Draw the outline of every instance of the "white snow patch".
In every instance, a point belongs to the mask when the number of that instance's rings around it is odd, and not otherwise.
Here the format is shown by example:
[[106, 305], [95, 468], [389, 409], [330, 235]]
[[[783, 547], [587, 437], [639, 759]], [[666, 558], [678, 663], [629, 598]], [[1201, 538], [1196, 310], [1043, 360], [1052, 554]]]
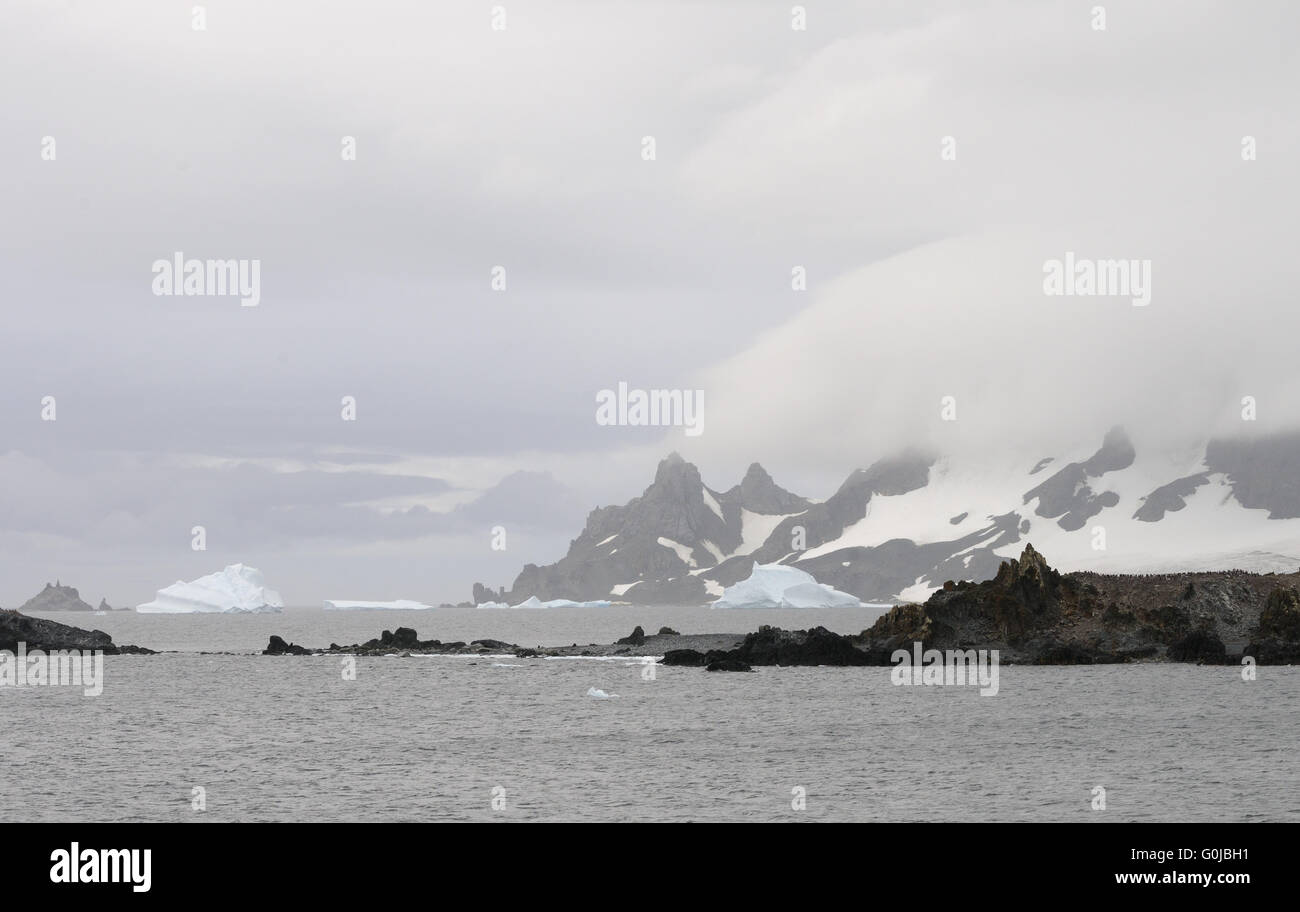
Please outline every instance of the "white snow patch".
[[924, 603], [934, 591], [940, 588], [924, 582], [922, 577], [918, 577], [912, 585], [905, 588], [898, 594], [897, 599], [902, 602], [909, 603]]
[[705, 504], [717, 515], [719, 519], [725, 519], [720, 506], [717, 501], [707, 487], [702, 485], [702, 493]]
[[741, 518], [742, 522], [741, 534], [742, 538], [741, 544], [728, 557], [753, 553], [764, 544], [784, 519], [800, 515], [806, 511], [790, 514], [760, 514], [742, 508]]
[[662, 546], [667, 547], [675, 551], [680, 559], [690, 567], [696, 567], [697, 563], [692, 554], [692, 549], [684, 545], [662, 536], [657, 539], [657, 543]]

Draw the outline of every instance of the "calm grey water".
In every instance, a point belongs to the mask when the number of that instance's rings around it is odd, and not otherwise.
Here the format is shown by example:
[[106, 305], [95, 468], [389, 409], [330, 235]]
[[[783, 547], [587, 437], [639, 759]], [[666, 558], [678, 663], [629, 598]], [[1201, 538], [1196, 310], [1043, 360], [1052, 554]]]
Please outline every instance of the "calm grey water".
[[[1156, 665], [1073, 668], [1003, 667], [998, 696], [980, 697], [976, 688], [894, 687], [888, 669], [764, 668], [753, 674], [711, 674], [698, 669], [660, 668], [649, 682], [635, 662], [472, 658], [358, 658], [356, 681], [343, 681], [340, 659], [190, 654], [107, 658], [104, 695], [87, 699], [75, 688], [0, 687], [0, 712], [8, 725], [0, 750], [0, 817], [6, 820], [1078, 820], [1300, 820], [1300, 668], [1260, 668], [1256, 682], [1242, 682], [1238, 669]], [[104, 616], [93, 620], [121, 640], [169, 649], [260, 649], [270, 631], [310, 644], [365, 639], [399, 623], [391, 612], [341, 615], [288, 611], [276, 618]], [[634, 623], [662, 623], [646, 609], [617, 609], [617, 616], [575, 617], [556, 623], [551, 612], [477, 612], [414, 623], [422, 637], [500, 639], [544, 643], [604, 640]], [[743, 629], [780, 618], [663, 608], [679, 630]], [[1106, 787], [1107, 810], [1090, 810], [1091, 788]], [[206, 789], [206, 812], [191, 810], [191, 789]], [[791, 808], [795, 787], [806, 789], [806, 810]], [[619, 696], [605, 701], [586, 696], [591, 686]], [[504, 789], [505, 808], [492, 808], [496, 788]]]

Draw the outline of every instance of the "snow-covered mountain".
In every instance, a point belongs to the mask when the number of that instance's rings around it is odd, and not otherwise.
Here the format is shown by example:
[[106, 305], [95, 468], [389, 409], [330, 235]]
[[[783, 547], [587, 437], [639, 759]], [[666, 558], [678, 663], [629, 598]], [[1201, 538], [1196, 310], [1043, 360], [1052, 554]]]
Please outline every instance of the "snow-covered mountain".
[[1061, 569], [1135, 573], [1199, 569], [1294, 570], [1300, 562], [1300, 434], [1233, 440], [1213, 440], [1183, 452], [1139, 452], [1123, 430], [1115, 427], [1099, 443], [1078, 453], [1054, 455], [1006, 450], [999, 459], [965, 462], [912, 450], [853, 472], [832, 496], [817, 504], [780, 488], [760, 465], [752, 464], [741, 483], [722, 493], [706, 487], [696, 467], [674, 453], [660, 463], [653, 483], [628, 505], [596, 509], [564, 558], [546, 567], [525, 566], [508, 597], [512, 602], [528, 598], [612, 599], [640, 603], [704, 603], [750, 574], [755, 562], [789, 564], [810, 573], [819, 581], [869, 602], [920, 600], [948, 580], [993, 578], [1002, 559], [1016, 556], [1029, 539]]

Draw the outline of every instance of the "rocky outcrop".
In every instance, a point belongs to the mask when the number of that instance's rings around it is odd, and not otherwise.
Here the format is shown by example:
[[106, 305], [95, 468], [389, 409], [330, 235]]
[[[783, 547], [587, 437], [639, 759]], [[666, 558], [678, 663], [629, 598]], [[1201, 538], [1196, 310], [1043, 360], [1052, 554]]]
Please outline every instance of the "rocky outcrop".
[[1050, 664], [1091, 664], [1153, 659], [1211, 664], [1239, 661], [1250, 642], [1259, 645], [1257, 661], [1267, 662], [1287, 653], [1300, 612], [1300, 593], [1278, 586], [1278, 577], [1237, 571], [1139, 576], [1059, 573], [1029, 544], [1018, 559], [1004, 562], [992, 580], [979, 583], [949, 582], [923, 604], [894, 607], [861, 637], [861, 646], [878, 660], [894, 649], [916, 641], [928, 649], [998, 649], [1003, 662]]
[[1251, 643], [1246, 648], [1244, 654], [1252, 657], [1260, 664], [1300, 664], [1300, 590], [1293, 586], [1283, 586], [1273, 590], [1267, 598]]
[[264, 655], [309, 655], [314, 654], [312, 650], [287, 642], [278, 635], [271, 635], [268, 646], [263, 652]]
[[58, 650], [100, 651], [107, 655], [130, 654], [152, 654], [152, 650], [134, 646], [121, 646], [114, 644], [110, 635], [100, 630], [86, 630], [46, 619], [27, 616], [19, 612], [10, 610], [0, 610], [0, 649], [16, 653], [19, 643], [24, 643], [28, 651], [39, 649], [47, 651]]
[[642, 646], [646, 640], [646, 636], [642, 627], [638, 625], [629, 636], [616, 640], [617, 644], [623, 645]]
[[473, 595], [472, 601], [474, 605], [490, 602], [503, 602], [507, 598], [503, 587], [496, 591], [489, 588], [478, 582], [474, 582], [472, 591]]
[[724, 672], [752, 672], [753, 670], [751, 666], [739, 660], [727, 658], [728, 659], [720, 659], [710, 662], [706, 667], [706, 671], [713, 672], [723, 671]]
[[1259, 638], [1287, 641], [1300, 641], [1300, 591], [1293, 587], [1278, 587], [1270, 593], [1261, 612], [1257, 633]]
[[94, 610], [91, 605], [82, 600], [76, 588], [63, 586], [57, 581], [52, 584], [47, 582], [43, 590], [17, 609], [24, 613], [67, 611], [79, 611], [90, 612]]
[[834, 633], [823, 627], [791, 631], [765, 625], [757, 631], [746, 636], [738, 647], [728, 650], [712, 650], [705, 652], [689, 649], [671, 651], [664, 655], [663, 664], [707, 668], [717, 665], [723, 670], [730, 664], [781, 666], [859, 666], [884, 663], [874, 662], [872, 655], [860, 648], [855, 638]]

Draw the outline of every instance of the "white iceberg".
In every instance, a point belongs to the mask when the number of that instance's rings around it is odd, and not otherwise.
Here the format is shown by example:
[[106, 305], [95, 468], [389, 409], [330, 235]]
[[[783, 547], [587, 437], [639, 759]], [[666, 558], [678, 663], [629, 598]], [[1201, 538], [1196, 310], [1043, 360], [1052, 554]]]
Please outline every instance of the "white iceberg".
[[429, 610], [432, 606], [411, 600], [379, 601], [356, 601], [324, 600], [324, 610]]
[[522, 602], [512, 606], [502, 602], [483, 602], [475, 606], [479, 609], [523, 609], [528, 610], [558, 608], [605, 608], [610, 607], [612, 603], [604, 600], [586, 601], [582, 602], [564, 599], [558, 599], [543, 601], [533, 596]]
[[600, 700], [615, 699], [619, 698], [617, 694], [610, 694], [600, 689], [594, 687], [590, 687], [586, 695], [591, 698]]
[[229, 565], [223, 570], [189, 582], [179, 581], [157, 592], [155, 599], [136, 608], [137, 613], [278, 613], [283, 606], [283, 600], [278, 592], [265, 586], [261, 571], [242, 564]]
[[811, 574], [789, 565], [774, 564], [755, 564], [749, 577], [725, 589], [721, 597], [712, 604], [712, 608], [824, 608], [861, 607], [862, 603], [855, 597], [817, 582]]

